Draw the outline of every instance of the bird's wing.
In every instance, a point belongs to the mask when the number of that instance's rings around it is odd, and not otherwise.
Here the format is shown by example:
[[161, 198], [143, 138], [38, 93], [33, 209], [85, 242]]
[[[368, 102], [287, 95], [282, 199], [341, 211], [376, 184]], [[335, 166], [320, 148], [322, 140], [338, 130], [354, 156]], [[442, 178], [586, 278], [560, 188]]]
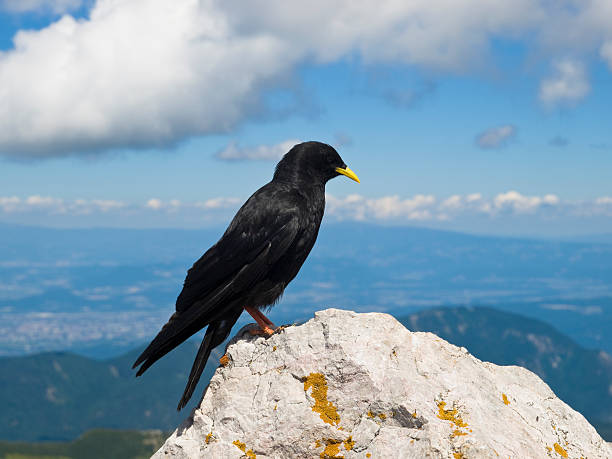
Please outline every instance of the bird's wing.
[[[136, 375], [139, 376], [156, 361], [205, 326], [223, 319], [229, 314], [235, 314], [232, 310], [228, 311], [226, 307], [267, 274], [270, 268], [286, 251], [298, 234], [299, 226], [297, 217], [286, 214], [283, 218], [277, 217], [271, 218], [276, 224], [267, 226], [264, 230], [253, 231], [248, 239], [252, 242], [241, 247], [248, 247], [248, 251], [238, 252], [238, 256], [228, 252], [229, 263], [225, 261], [222, 250], [217, 263], [202, 263], [198, 261], [190, 271], [179, 299], [191, 298], [189, 302], [181, 303], [177, 302], [177, 311], [163, 327], [154, 339], [133, 364], [134, 368], [143, 363]], [[235, 232], [226, 233], [216, 246], [224, 247], [235, 238]], [[212, 285], [207, 273], [216, 281], [216, 285]], [[219, 272], [227, 273], [220, 277]], [[185, 308], [179, 310], [179, 304]], [[190, 297], [184, 296], [185, 291]], [[249, 248], [252, 243], [254, 248]]]
[[198, 302], [198, 310], [205, 303], [210, 303], [213, 298], [232, 292], [237, 293], [246, 288], [264, 275], [272, 264], [282, 256], [294, 240], [299, 229], [297, 213], [290, 208], [275, 209], [275, 205], [269, 206], [262, 211], [256, 203], [250, 205], [250, 199], [238, 213], [221, 239], [204, 254], [189, 270], [182, 290], [177, 299], [176, 306], [177, 313], [182, 313]]

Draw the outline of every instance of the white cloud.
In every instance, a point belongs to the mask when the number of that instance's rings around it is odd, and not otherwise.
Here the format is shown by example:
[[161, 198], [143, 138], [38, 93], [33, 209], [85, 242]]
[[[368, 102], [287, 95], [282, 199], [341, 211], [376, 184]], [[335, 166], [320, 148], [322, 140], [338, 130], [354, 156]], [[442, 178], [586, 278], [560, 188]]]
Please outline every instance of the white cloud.
[[507, 191], [509, 192], [498, 194], [493, 201], [495, 210], [510, 210], [517, 213], [532, 213], [544, 206], [555, 206], [559, 204], [560, 200], [555, 194], [547, 194], [541, 197], [539, 196], [525, 196], [516, 191]]
[[160, 210], [163, 206], [163, 205], [162, 201], [156, 198], [150, 198], [145, 205], [145, 207], [155, 210]]
[[485, 149], [493, 149], [502, 147], [508, 144], [516, 135], [517, 130], [515, 126], [508, 124], [490, 128], [479, 134], [476, 138], [477, 145]]
[[48, 10], [55, 14], [60, 14], [76, 10], [83, 4], [82, 0], [0, 0], [0, 8], [10, 12], [19, 13], [34, 11], [43, 11]]
[[596, 204], [604, 206], [607, 205], [611, 205], [612, 207], [612, 197], [604, 196], [606, 197], [600, 197], [595, 200]]
[[543, 80], [540, 86], [539, 97], [542, 102], [547, 105], [552, 106], [563, 104], [573, 104], [583, 99], [590, 92], [590, 87], [584, 65], [581, 62], [570, 59], [564, 59], [554, 62], [555, 72], [553, 77]]
[[357, 194], [353, 194], [343, 198], [337, 198], [331, 195], [326, 195], [326, 201], [327, 203], [326, 212], [338, 219], [343, 220], [378, 220], [397, 219], [414, 220], [418, 221], [425, 220], [429, 220], [433, 218], [432, 211], [433, 207], [436, 202], [436, 198], [431, 195], [416, 195], [411, 198], [405, 198], [403, 199], [396, 195], [383, 197], [379, 198], [369, 199]]
[[215, 155], [219, 159], [228, 161], [249, 160], [278, 160], [295, 145], [302, 141], [295, 139], [290, 139], [273, 145], [262, 145], [251, 147], [240, 147], [237, 142], [233, 141]]
[[[590, 52], [601, 47], [602, 39], [612, 24], [603, 0], [573, 4], [572, 14], [548, 0], [518, 0], [511, 2], [492, 2], [488, 0], [390, 1], [382, 3], [372, 0], [327, 2], [316, 0], [307, 3], [262, 1], [240, 3], [215, 0], [133, 0], [129, 1], [97, 0], [88, 18], [76, 20], [67, 15], [42, 30], [21, 31], [14, 37], [15, 49], [0, 54], [0, 153], [21, 158], [55, 156], [125, 147], [153, 147], [173, 144], [189, 136], [225, 132], [262, 110], [262, 94], [304, 63], [327, 63], [352, 55], [368, 64], [384, 62], [406, 64], [440, 72], [465, 72], [491, 65], [490, 50], [492, 39], [529, 37], [531, 47], [551, 48], [550, 56], [572, 43]], [[584, 69], [574, 61], [561, 61], [558, 76], [542, 83], [541, 96], [545, 101], [578, 100], [588, 91]], [[78, 0], [44, 1], [5, 0], [6, 5], [56, 5], [59, 10], [74, 7]], [[561, 25], [574, 36], [571, 41], [560, 32]], [[608, 47], [603, 47], [601, 56], [606, 58]]]
[[55, 197], [35, 195], [22, 199], [16, 196], [6, 197], [0, 197], [0, 213], [17, 213], [40, 212], [51, 214], [85, 215], [99, 212], [104, 213], [125, 208], [127, 205], [121, 201], [93, 199], [94, 200], [78, 199], [70, 201]]
[[[356, 194], [339, 197], [326, 194], [326, 218], [340, 220], [411, 222], [449, 222], [477, 217], [489, 219], [510, 218], [607, 218], [612, 217], [612, 196], [602, 196], [591, 200], [579, 201], [564, 201], [555, 194], [533, 195], [524, 195], [514, 189], [488, 198], [477, 192], [464, 195], [457, 194], [441, 198], [423, 194], [405, 197], [394, 195], [371, 198]], [[39, 222], [42, 216], [56, 216], [55, 223], [63, 221], [74, 223], [90, 221], [96, 221], [98, 225], [107, 226], [108, 222], [122, 221], [126, 226], [137, 226], [145, 220], [158, 225], [168, 225], [168, 214], [172, 215], [172, 225], [180, 227], [185, 223], [192, 225], [226, 222], [246, 199], [235, 197], [216, 197], [204, 201], [186, 202], [175, 199], [165, 200], [153, 198], [141, 203], [127, 203], [119, 201], [98, 199], [80, 199], [70, 200], [47, 196], [34, 195], [24, 198], [13, 196], [0, 197], [0, 217], [7, 221], [17, 222]], [[27, 220], [26, 216], [32, 216], [34, 220]]]
[[200, 208], [207, 209], [221, 209], [232, 208], [238, 206], [241, 202], [240, 198], [222, 197], [218, 197], [207, 200], [203, 202], [199, 202], [195, 203], [195, 206]]
[[612, 69], [612, 40], [609, 40], [603, 44], [600, 50], [600, 54], [603, 59], [607, 62], [610, 69], [611, 71]]

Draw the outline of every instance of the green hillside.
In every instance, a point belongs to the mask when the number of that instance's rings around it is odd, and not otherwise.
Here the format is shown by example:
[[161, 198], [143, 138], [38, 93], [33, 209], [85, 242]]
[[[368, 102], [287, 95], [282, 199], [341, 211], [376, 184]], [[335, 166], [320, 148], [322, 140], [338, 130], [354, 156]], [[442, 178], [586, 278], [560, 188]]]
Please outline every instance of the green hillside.
[[0, 442], [0, 459], [131, 459], [142, 459], [149, 458], [163, 443], [167, 434], [160, 431], [121, 431], [102, 429], [98, 429], [87, 432], [73, 442], [63, 443], [28, 443]]
[[135, 378], [131, 366], [141, 349], [137, 349], [117, 358], [106, 361], [98, 361], [68, 353], [47, 353], [15, 358], [0, 358], [0, 438], [18, 441], [70, 441], [92, 428], [131, 429], [152, 429], [173, 430], [188, 414], [199, 398], [218, 364], [218, 356], [213, 355], [190, 404], [182, 412], [177, 413], [176, 406], [184, 388], [198, 344], [191, 340], [179, 347], [166, 358], [162, 359], [141, 377]]

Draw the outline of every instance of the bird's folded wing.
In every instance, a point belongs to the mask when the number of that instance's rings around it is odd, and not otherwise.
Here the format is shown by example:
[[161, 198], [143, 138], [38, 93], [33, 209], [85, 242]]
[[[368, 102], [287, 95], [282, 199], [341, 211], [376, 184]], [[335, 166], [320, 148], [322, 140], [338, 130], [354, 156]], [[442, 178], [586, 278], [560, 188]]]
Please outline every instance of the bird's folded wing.
[[211, 309], [247, 288], [265, 276], [270, 266], [282, 256], [293, 242], [298, 232], [298, 218], [289, 214], [284, 217], [275, 219], [274, 224], [260, 225], [251, 224], [251, 228], [236, 227], [231, 231], [226, 232], [219, 242], [209, 249], [194, 265], [189, 271], [182, 291], [177, 300], [176, 311], [183, 314], [195, 304], [200, 313]]

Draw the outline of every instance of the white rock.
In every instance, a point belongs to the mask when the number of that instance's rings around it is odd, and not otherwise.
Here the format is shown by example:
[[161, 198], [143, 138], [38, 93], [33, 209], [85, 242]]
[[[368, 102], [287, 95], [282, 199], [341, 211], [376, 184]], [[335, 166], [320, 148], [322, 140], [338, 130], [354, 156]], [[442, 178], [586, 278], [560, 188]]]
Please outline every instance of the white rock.
[[478, 360], [463, 349], [450, 344], [431, 333], [410, 332], [391, 316], [377, 313], [363, 314], [333, 309], [315, 313], [315, 318], [302, 325], [289, 327], [267, 339], [245, 336], [228, 345], [229, 364], [217, 370], [200, 405], [153, 457], [158, 458], [238, 458], [242, 457], [273, 458], [341, 457], [350, 458], [580, 458], [612, 458], [612, 448], [605, 443], [583, 416], [561, 401], [538, 376], [521, 367], [496, 365]]

